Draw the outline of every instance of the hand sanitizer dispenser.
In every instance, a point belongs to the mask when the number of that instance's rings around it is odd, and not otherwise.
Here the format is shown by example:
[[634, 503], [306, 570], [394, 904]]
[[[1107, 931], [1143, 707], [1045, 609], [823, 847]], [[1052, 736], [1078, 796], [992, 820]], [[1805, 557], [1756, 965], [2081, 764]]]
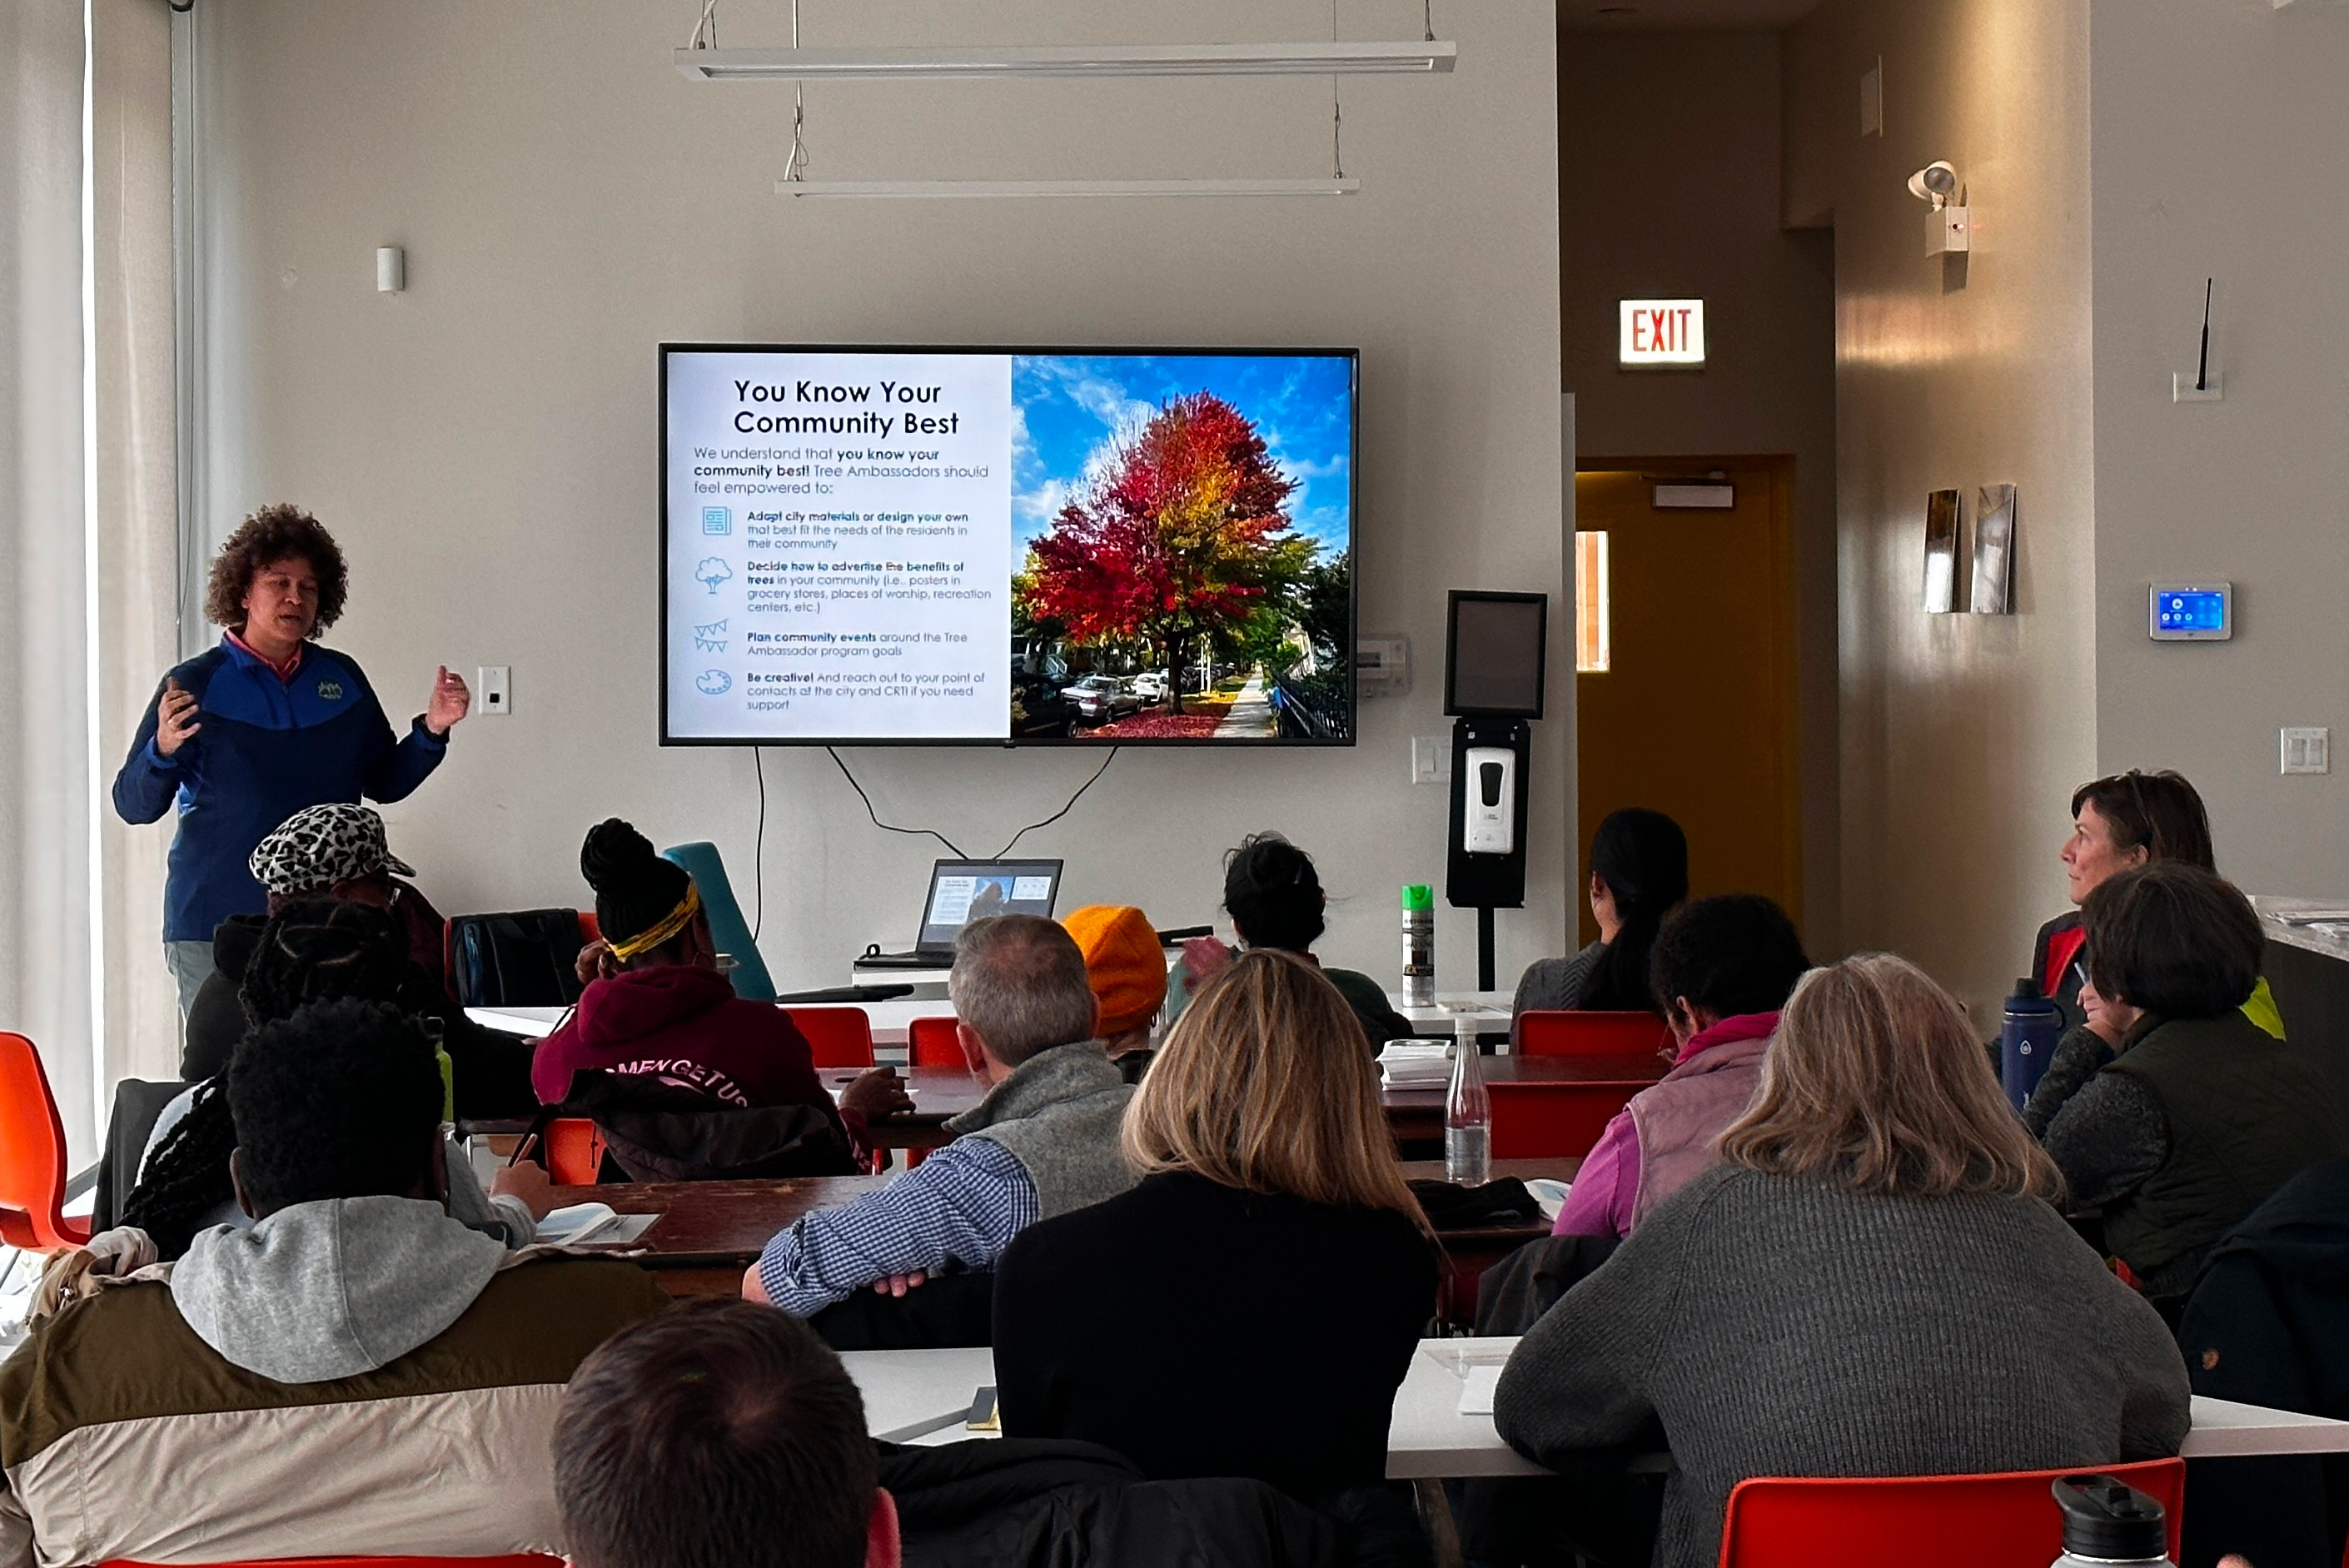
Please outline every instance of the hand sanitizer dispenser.
[[1517, 754], [1514, 747], [1470, 746], [1465, 753], [1467, 787], [1464, 791], [1463, 846], [1469, 854], [1510, 855], [1516, 850], [1515, 836]]

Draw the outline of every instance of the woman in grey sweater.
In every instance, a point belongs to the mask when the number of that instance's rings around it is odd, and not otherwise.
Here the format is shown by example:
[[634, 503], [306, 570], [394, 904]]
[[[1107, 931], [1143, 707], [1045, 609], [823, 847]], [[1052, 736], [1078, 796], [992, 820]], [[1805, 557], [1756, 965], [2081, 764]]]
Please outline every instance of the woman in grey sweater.
[[1737, 1481], [1753, 1476], [1910, 1475], [2092, 1466], [2175, 1454], [2189, 1425], [2189, 1386], [2181, 1358], [2158, 1314], [2110, 1274], [2048, 1204], [2061, 1179], [2008, 1108], [1957, 1003], [1906, 961], [1877, 954], [1811, 972], [1788, 1002], [1753, 1106], [1722, 1138], [1722, 1164], [1658, 1209], [1603, 1268], [1566, 1294], [1523, 1340], [1501, 1378], [1495, 1413], [1499, 1431], [1519, 1452], [1553, 1468], [1586, 1469], [1604, 1453], [1668, 1439], [1672, 1463], [1654, 1562], [1662, 1568], [1706, 1568], [1717, 1560], [1725, 1501]]

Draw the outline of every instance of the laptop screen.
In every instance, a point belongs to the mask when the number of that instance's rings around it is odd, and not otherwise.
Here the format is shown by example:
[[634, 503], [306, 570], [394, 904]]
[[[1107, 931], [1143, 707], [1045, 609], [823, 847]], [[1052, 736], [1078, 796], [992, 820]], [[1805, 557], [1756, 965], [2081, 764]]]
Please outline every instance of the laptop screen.
[[972, 921], [1001, 914], [1016, 913], [1051, 918], [1063, 864], [1061, 860], [985, 862], [940, 860], [934, 867], [918, 943], [921, 950], [949, 951], [962, 929]]

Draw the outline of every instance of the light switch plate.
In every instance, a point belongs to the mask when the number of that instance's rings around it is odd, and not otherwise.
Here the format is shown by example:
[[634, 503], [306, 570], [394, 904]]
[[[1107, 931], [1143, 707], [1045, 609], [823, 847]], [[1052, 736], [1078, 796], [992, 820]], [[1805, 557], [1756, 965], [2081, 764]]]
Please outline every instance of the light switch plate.
[[2281, 729], [2281, 772], [2284, 774], [2321, 774], [2329, 773], [2329, 727], [2290, 727]]
[[480, 705], [479, 711], [485, 715], [503, 715], [512, 713], [512, 700], [510, 667], [496, 666], [492, 667], [478, 667], [475, 694]]
[[1450, 783], [1452, 775], [1452, 746], [1448, 736], [1413, 736], [1412, 741], [1412, 782], [1415, 784], [1446, 785]]

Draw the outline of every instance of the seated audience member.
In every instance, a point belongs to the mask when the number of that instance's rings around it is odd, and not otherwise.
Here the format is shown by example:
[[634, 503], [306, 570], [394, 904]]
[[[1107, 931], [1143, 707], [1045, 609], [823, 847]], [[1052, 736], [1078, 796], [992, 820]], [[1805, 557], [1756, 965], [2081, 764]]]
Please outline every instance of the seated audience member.
[[1062, 921], [1084, 957], [1089, 984], [1102, 1008], [1097, 1031], [1104, 1050], [1128, 1083], [1138, 1083], [1152, 1060], [1152, 1028], [1166, 999], [1168, 965], [1156, 931], [1142, 909], [1120, 906], [1089, 906], [1070, 913]]
[[1661, 1081], [1636, 1095], [1610, 1122], [1578, 1170], [1553, 1231], [1557, 1235], [1626, 1236], [1659, 1204], [1715, 1163], [1715, 1142], [1752, 1100], [1780, 1008], [1810, 965], [1793, 924], [1775, 902], [1756, 895], [1726, 895], [1685, 903], [1668, 915], [1653, 943], [1651, 968], [1654, 1004], [1663, 1012], [1676, 1045], [1671, 1069]]
[[697, 1300], [615, 1334], [574, 1376], [552, 1438], [554, 1484], [571, 1562], [580, 1568], [891, 1568], [900, 1564], [986, 1564], [989, 1568], [1323, 1568], [1371, 1563], [1349, 1532], [1253, 1482], [1238, 1479], [1146, 1484], [1110, 1451], [1082, 1443], [974, 1439], [938, 1447], [877, 1445], [868, 1438], [863, 1397], [835, 1354], [802, 1321], [739, 1302]]
[[666, 1300], [649, 1274], [625, 1262], [540, 1254], [523, 1260], [451, 1218], [440, 1124], [443, 1088], [432, 1045], [413, 1021], [381, 1004], [332, 1002], [256, 1030], [240, 1047], [229, 1075], [237, 1193], [255, 1226], [203, 1231], [166, 1278], [123, 1270], [152, 1257], [136, 1231], [107, 1233], [115, 1274], [38, 1324], [0, 1371], [0, 1441], [8, 1459], [0, 1491], [0, 1563], [223, 1562], [361, 1553], [476, 1556], [563, 1550], [554, 1497], [538, 1466], [572, 1371], [611, 1332], [658, 1311]]
[[[1226, 856], [1224, 904], [1243, 948], [1285, 951], [1319, 966], [1310, 949], [1325, 929], [1326, 898], [1311, 858], [1280, 835], [1268, 832], [1250, 836]], [[1411, 1035], [1412, 1025], [1393, 1010], [1381, 985], [1360, 971], [1325, 967], [1321, 971], [1344, 998], [1361, 1023], [1373, 1057], [1389, 1039]], [[1189, 993], [1195, 995], [1205, 981], [1232, 959], [1232, 950], [1212, 937], [1194, 939], [1185, 944], [1184, 960]]]
[[[251, 1030], [283, 1021], [315, 1002], [350, 1001], [403, 1006], [409, 966], [403, 938], [382, 909], [353, 902], [296, 902], [282, 905], [260, 933], [243, 972], [240, 1006]], [[223, 1225], [250, 1229], [253, 1220], [237, 1203], [229, 1167], [236, 1137], [224, 1072], [179, 1095], [158, 1116], [122, 1210], [122, 1223], [147, 1231], [165, 1261], [180, 1259], [200, 1230]], [[499, 1175], [500, 1196], [485, 1198], [469, 1163], [452, 1147], [448, 1156], [450, 1211], [460, 1221], [519, 1249], [534, 1240], [534, 1213], [543, 1212], [544, 1194], [532, 1179], [536, 1168]]]
[[[1207, 983], [1170, 1033], [1124, 1118], [1123, 1150], [1144, 1179], [1123, 1196], [1030, 1226], [1005, 1251], [996, 1285], [995, 1363], [1005, 1432], [1019, 1437], [1084, 1438], [1117, 1449], [1152, 1479], [1247, 1475], [1306, 1499], [1383, 1483], [1392, 1399], [1435, 1303], [1438, 1257], [1423, 1216], [1397, 1166], [1371, 1060], [1361, 1051], [1345, 1000], [1308, 964], [1285, 952], [1244, 953]], [[1332, 1289], [1287, 1288], [1281, 1282], [1330, 1281]]]
[[[2085, 784], [2073, 796], [2074, 826], [2061, 851], [2074, 909], [2043, 925], [2035, 940], [2031, 973], [2063, 1017], [2064, 1033], [2023, 1114], [2033, 1136], [2041, 1136], [2064, 1100], [2113, 1057], [2122, 1033], [2104, 1014], [2088, 976], [2079, 906], [2103, 883], [2117, 874], [2157, 863], [2178, 863], [2217, 871], [2205, 805], [2189, 781], [2174, 772], [2146, 773], [2133, 770]], [[2280, 1040], [2285, 1026], [2263, 978], [2244, 1004], [2245, 1014]]]
[[[1730, 1490], [1747, 1476], [1914, 1475], [2095, 1466], [2175, 1454], [2189, 1423], [2186, 1368], [2158, 1314], [2110, 1273], [2047, 1202], [2061, 1179], [2013, 1116], [1958, 1004], [1905, 961], [1876, 954], [1810, 972], [1787, 1001], [1754, 1103], [1721, 1140], [1721, 1163], [1653, 1211], [1606, 1264], [1569, 1291], [1523, 1338], [1501, 1376], [1495, 1415], [1499, 1432], [1519, 1451], [1556, 1469], [1668, 1436], [1673, 1466], [1652, 1561], [1661, 1568], [1711, 1568]], [[1569, 1541], [1586, 1525], [1563, 1516], [1556, 1525]]]
[[2313, 1163], [2349, 1151], [2349, 1136], [2323, 1075], [2245, 1015], [2266, 944], [2258, 918], [2240, 891], [2211, 872], [2180, 862], [2164, 862], [2108, 878], [2082, 909], [2095, 1007], [2120, 1035], [2115, 1056], [2059, 1105], [2043, 1139], [2066, 1181], [2073, 1212], [2101, 1216], [2105, 1247], [2134, 1273], [2149, 1299], [2174, 1314], [2214, 1242], [2282, 1183]]
[[1568, 958], [1537, 961], [1526, 971], [1515, 995], [1513, 1011], [1646, 1011], [1653, 1006], [1649, 981], [1649, 953], [1665, 915], [1687, 897], [1687, 845], [1682, 828], [1667, 815], [1640, 807], [1614, 811], [1600, 823], [1591, 841], [1588, 899], [1599, 933], [1597, 940]]
[[718, 966], [714, 940], [691, 878], [628, 824], [614, 817], [590, 829], [582, 849], [581, 872], [595, 891], [595, 913], [609, 952], [608, 973], [589, 982], [570, 1015], [539, 1044], [531, 1073], [536, 1094], [547, 1105], [564, 1101], [574, 1074], [586, 1069], [688, 1086], [721, 1103], [740, 1106], [810, 1106], [842, 1124], [843, 1138], [864, 1148], [866, 1123], [912, 1105], [893, 1068], [872, 1068], [846, 1090], [836, 1113], [813, 1064], [812, 1048], [782, 1008], [739, 998]]
[[473, 1023], [453, 1002], [445, 986], [440, 917], [413, 887], [398, 878], [414, 873], [388, 852], [379, 815], [361, 805], [331, 803], [299, 811], [262, 840], [250, 857], [250, 869], [268, 893], [266, 914], [230, 917], [214, 933], [213, 965], [187, 1012], [181, 1076], [193, 1081], [221, 1075], [250, 1023], [239, 997], [245, 971], [270, 919], [292, 903], [345, 902], [369, 906], [386, 913], [401, 935], [405, 962], [396, 999], [405, 1012], [440, 1023], [460, 1116], [523, 1116], [536, 1106], [529, 1085], [530, 1048], [527, 1044]]
[[962, 1047], [974, 1073], [990, 1087], [978, 1105], [945, 1124], [957, 1138], [904, 1176], [846, 1206], [811, 1213], [774, 1238], [744, 1278], [743, 1294], [806, 1317], [870, 1286], [902, 1295], [910, 1276], [991, 1269], [1013, 1237], [1030, 1223], [1102, 1201], [1133, 1187], [1137, 1176], [1119, 1150], [1119, 1127], [1133, 1091], [1093, 1039], [1100, 1010], [1076, 943], [1063, 928], [1041, 917], [1006, 915], [967, 925], [959, 936], [949, 981]]

